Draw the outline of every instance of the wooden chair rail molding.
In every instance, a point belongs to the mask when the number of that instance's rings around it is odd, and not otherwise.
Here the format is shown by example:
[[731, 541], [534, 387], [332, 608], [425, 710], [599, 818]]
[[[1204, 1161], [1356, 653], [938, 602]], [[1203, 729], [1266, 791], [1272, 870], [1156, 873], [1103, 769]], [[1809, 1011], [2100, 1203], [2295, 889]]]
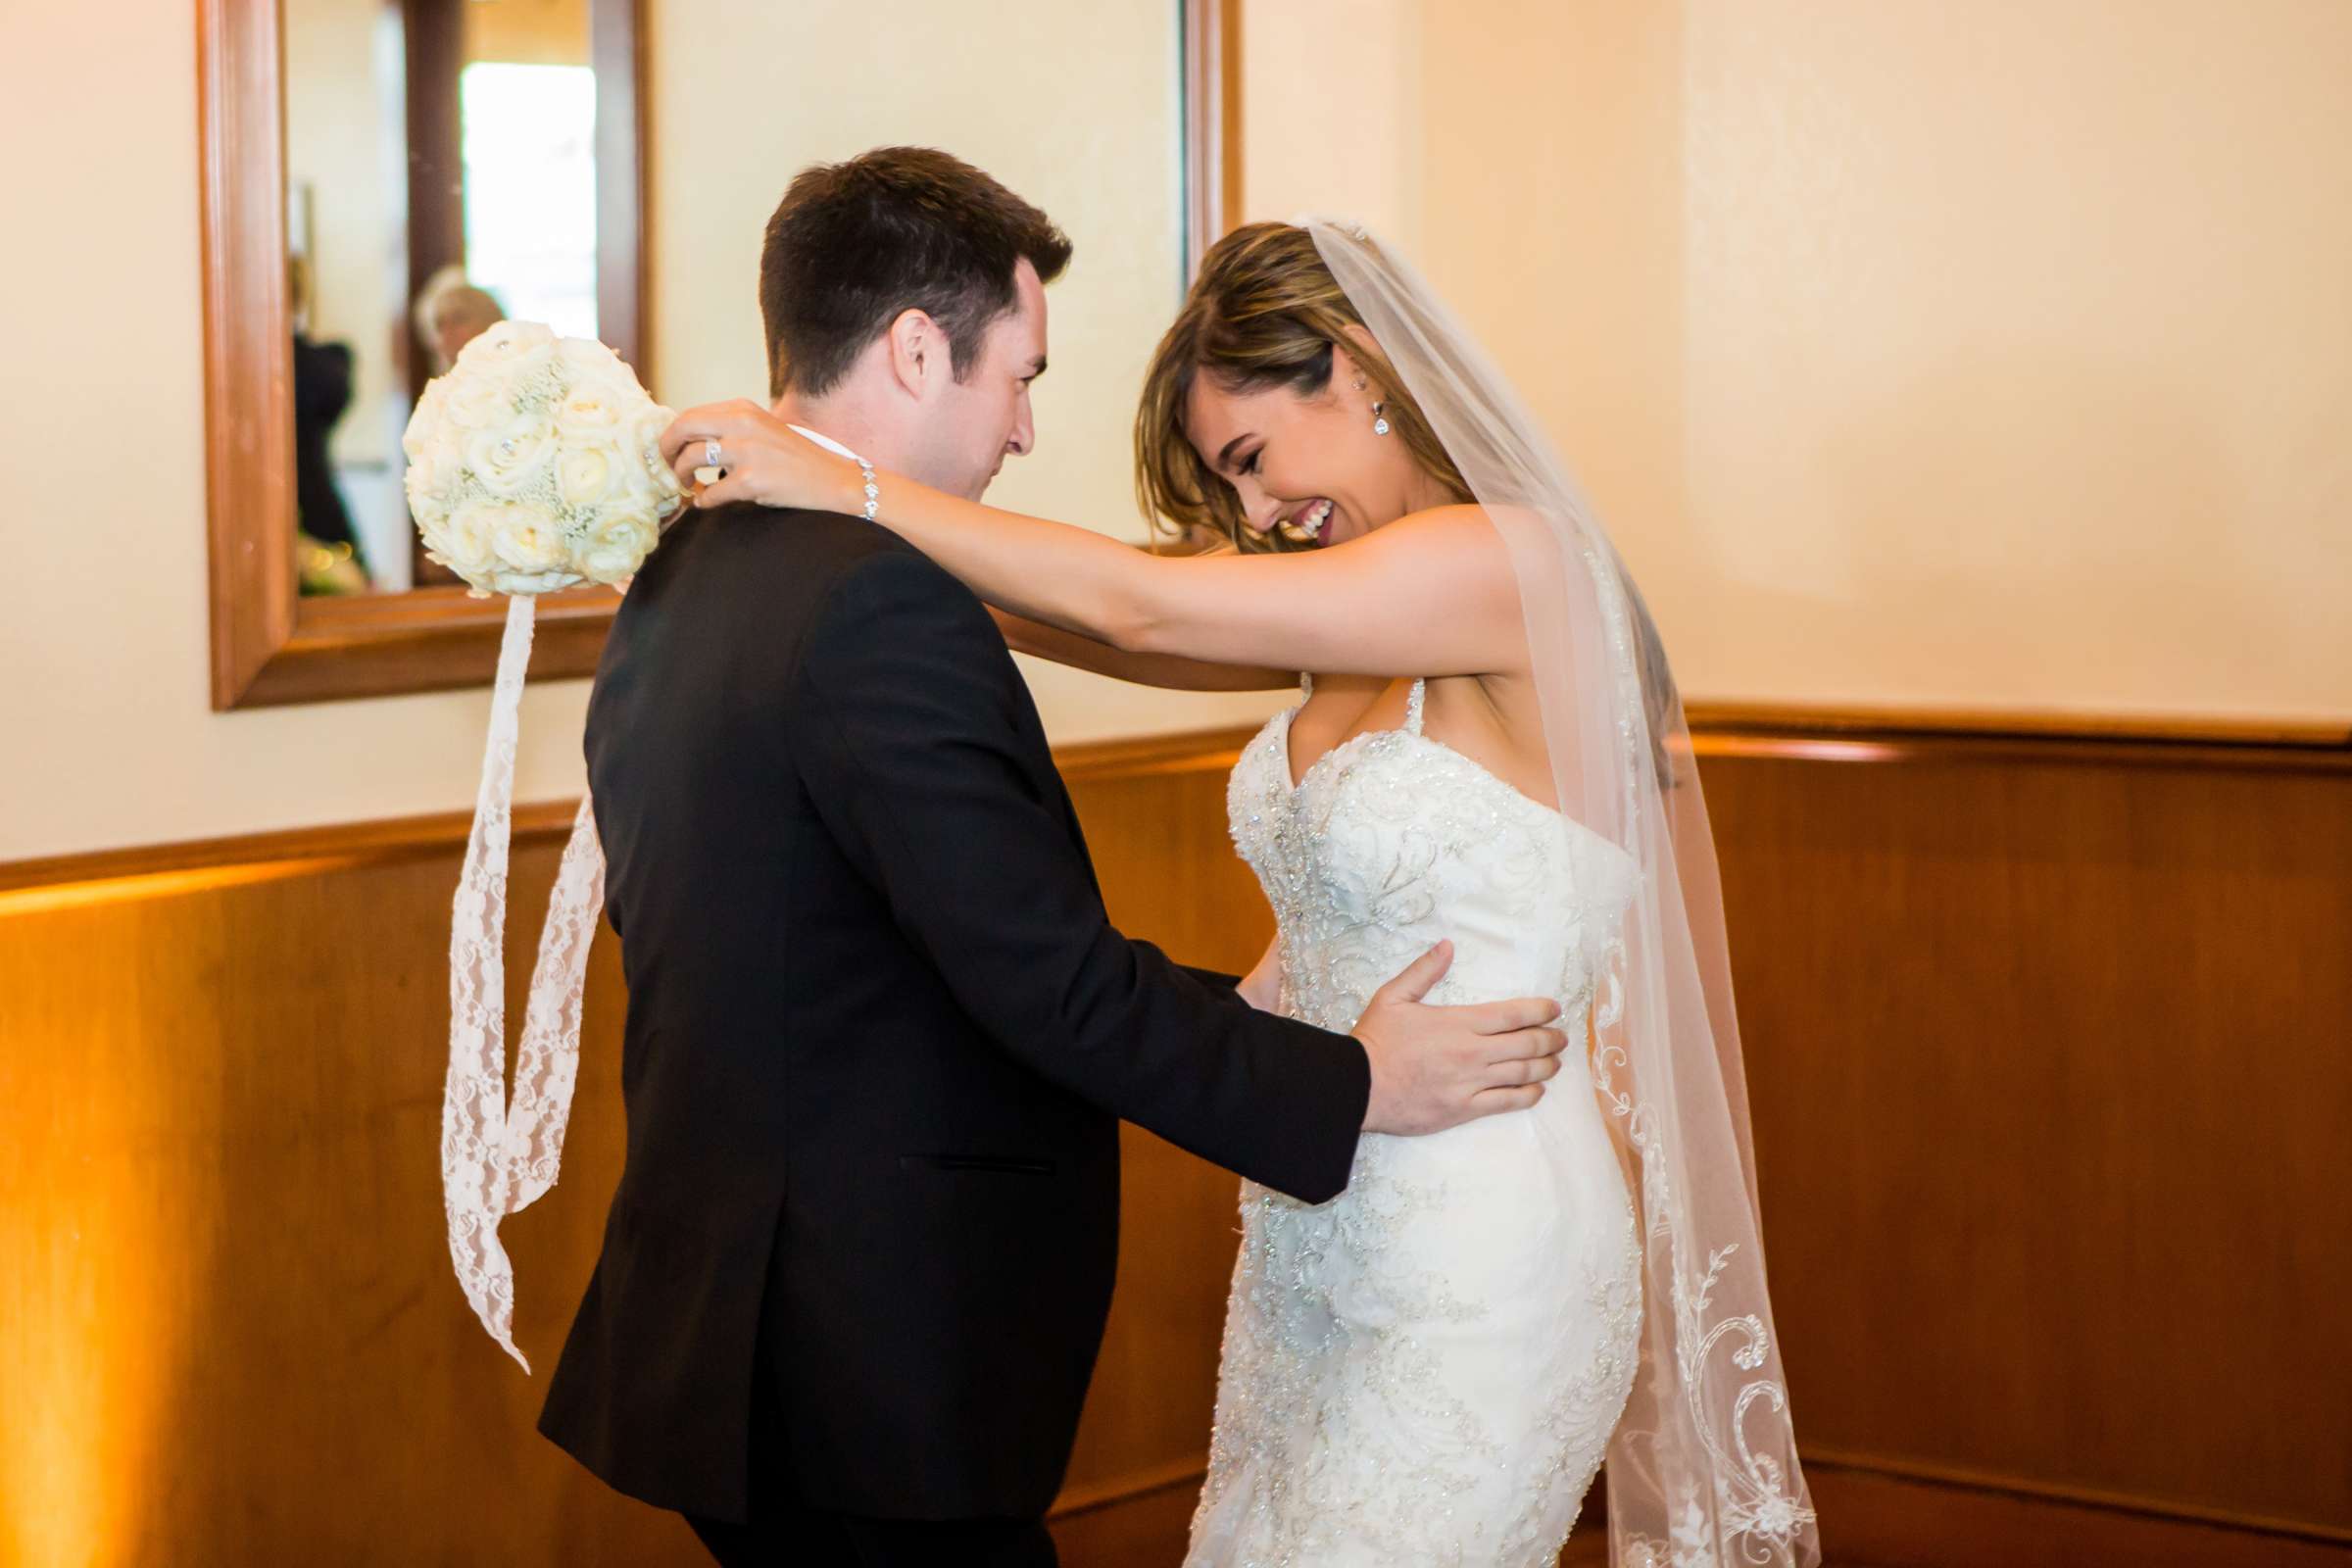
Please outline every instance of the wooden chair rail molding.
[[[463, 847], [469, 833], [471, 813], [461, 810], [0, 862], [0, 915], [22, 906], [10, 900], [44, 890], [76, 889], [99, 896], [127, 881], [150, 876], [202, 877], [233, 868], [239, 881], [412, 858]], [[1054, 760], [1071, 783], [1222, 770], [1231, 767], [1250, 731], [1223, 729], [1056, 748]], [[577, 800], [516, 804], [513, 815], [514, 847], [561, 840], [577, 811]]]
[[[2193, 723], [2160, 735], [2128, 722], [2061, 721], [1989, 714], [1967, 720], [1946, 714], [1693, 704], [1690, 715], [1700, 758], [1781, 758], [1856, 763], [2006, 759], [2318, 772], [2352, 771], [2352, 726]], [[0, 862], [0, 894], [70, 884], [102, 884], [139, 875], [281, 865], [291, 874], [335, 860], [351, 863], [429, 853], [466, 841], [470, 816], [453, 812]], [[1055, 762], [1070, 783], [1229, 769], [1254, 732], [1245, 727], [1074, 744], [1055, 748]], [[563, 834], [577, 807], [575, 801], [517, 805], [514, 814], [515, 843]], [[601, 640], [601, 618], [572, 618], [561, 609], [568, 594], [542, 607], [540, 646], [578, 627]], [[384, 619], [397, 622], [403, 604], [385, 600]], [[485, 646], [495, 649], [496, 629], [484, 629]]]
[[1692, 701], [1687, 711], [1695, 746], [1701, 756], [1784, 757], [1841, 761], [1892, 761], [1946, 758], [2037, 760], [2330, 771], [2352, 765], [2352, 722], [2050, 713]]

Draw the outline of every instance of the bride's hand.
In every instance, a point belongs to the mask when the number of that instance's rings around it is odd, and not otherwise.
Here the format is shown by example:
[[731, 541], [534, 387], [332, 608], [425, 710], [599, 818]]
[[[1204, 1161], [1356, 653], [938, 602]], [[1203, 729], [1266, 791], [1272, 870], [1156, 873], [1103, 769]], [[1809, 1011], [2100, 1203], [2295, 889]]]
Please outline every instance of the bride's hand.
[[[746, 399], [692, 408], [678, 416], [661, 436], [662, 454], [700, 508], [744, 501], [773, 508], [860, 513], [863, 508], [863, 480], [857, 465], [801, 436], [766, 408]], [[710, 470], [710, 443], [716, 443], [721, 474], [713, 483], [697, 485], [697, 473]]]

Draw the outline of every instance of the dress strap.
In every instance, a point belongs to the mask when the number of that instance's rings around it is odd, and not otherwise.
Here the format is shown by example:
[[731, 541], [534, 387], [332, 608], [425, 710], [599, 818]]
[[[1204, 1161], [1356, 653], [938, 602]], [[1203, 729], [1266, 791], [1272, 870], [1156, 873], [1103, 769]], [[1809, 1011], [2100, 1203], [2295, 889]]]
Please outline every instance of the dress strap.
[[1410, 689], [1404, 728], [1406, 732], [1418, 736], [1423, 730], [1426, 682], [1425, 678], [1416, 678]]
[[1311, 699], [1314, 687], [1312, 674], [1301, 671], [1299, 677], [1299, 683], [1302, 701]]

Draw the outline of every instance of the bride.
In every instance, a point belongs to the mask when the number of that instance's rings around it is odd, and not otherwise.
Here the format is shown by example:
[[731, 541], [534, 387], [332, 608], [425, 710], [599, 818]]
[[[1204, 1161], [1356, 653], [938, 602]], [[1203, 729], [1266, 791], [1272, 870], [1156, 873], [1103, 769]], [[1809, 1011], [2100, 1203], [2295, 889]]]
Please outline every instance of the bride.
[[1358, 228], [1256, 223], [1214, 246], [1149, 370], [1136, 431], [1140, 493], [1157, 515], [1223, 534], [1233, 550], [1172, 558], [940, 493], [820, 448], [755, 404], [690, 410], [663, 438], [683, 476], [720, 440], [728, 468], [698, 500], [864, 514], [903, 536], [996, 607], [1014, 646], [1098, 669], [1151, 655], [1305, 672], [1299, 703], [1274, 718], [1241, 757], [1229, 788], [1232, 833], [1277, 915], [1277, 940], [1243, 987], [1251, 1003], [1344, 1031], [1384, 977], [1446, 936], [1456, 955], [1435, 1002], [1549, 994], [1587, 1030], [1590, 1052], [1533, 1110], [1420, 1139], [1363, 1138], [1347, 1193], [1319, 1206], [1246, 1185], [1206, 1483], [1194, 1522], [1189, 1565], [1550, 1565], [1605, 1457], [1613, 1561], [1625, 1568], [1818, 1563], [1819, 1551], [1771, 1333], [1741, 1069], [1712, 847], [1678, 699], [1650, 618], [1591, 511], [1511, 391], [1415, 275]]

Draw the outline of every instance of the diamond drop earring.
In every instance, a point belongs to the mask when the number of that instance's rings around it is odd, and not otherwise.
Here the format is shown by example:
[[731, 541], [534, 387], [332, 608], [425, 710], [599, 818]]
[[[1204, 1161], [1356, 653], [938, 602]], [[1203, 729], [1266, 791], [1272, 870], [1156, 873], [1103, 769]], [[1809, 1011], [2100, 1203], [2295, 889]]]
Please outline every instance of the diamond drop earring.
[[1385, 402], [1376, 402], [1371, 406], [1374, 416], [1373, 432], [1378, 436], [1385, 436], [1391, 433], [1391, 425], [1385, 415]]

